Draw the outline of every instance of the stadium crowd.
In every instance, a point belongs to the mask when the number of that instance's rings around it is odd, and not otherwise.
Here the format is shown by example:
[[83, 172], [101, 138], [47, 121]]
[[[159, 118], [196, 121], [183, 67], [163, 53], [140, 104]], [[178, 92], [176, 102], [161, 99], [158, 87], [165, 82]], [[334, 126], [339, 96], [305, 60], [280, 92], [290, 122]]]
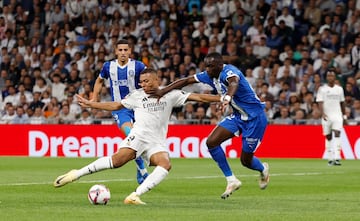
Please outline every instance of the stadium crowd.
[[[91, 100], [94, 83], [105, 61], [114, 58], [113, 45], [120, 39], [127, 39], [132, 49], [132, 57], [157, 70], [161, 84], [165, 86], [177, 79], [205, 70], [203, 60], [207, 53], [216, 51], [222, 54], [225, 62], [232, 64], [241, 69], [261, 100], [266, 102], [266, 111], [270, 124], [321, 124], [321, 115], [315, 99], [318, 88], [324, 83], [326, 70], [330, 67], [336, 67], [338, 84], [342, 85], [344, 89], [348, 121], [353, 124], [360, 124], [360, 0], [187, 0], [134, 0], [130, 1], [114, 0], [2, 0], [0, 14], [0, 74], [0, 124], [57, 124], [62, 123], [85, 124], [112, 124], [111, 113], [104, 111], [80, 108], [75, 99], [75, 93]], [[223, 117], [215, 104], [189, 103], [183, 108], [174, 109], [171, 121], [175, 124], [215, 124]], [[201, 83], [183, 89], [192, 92], [210, 93], [209, 88]], [[102, 87], [100, 101], [111, 101], [108, 87]]]

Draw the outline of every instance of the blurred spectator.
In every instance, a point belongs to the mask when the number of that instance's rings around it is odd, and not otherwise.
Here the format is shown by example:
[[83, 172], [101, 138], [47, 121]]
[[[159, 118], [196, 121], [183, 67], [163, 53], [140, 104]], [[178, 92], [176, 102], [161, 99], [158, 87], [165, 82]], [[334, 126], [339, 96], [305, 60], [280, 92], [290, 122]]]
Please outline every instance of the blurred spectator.
[[360, 34], [358, 34], [355, 39], [355, 43], [351, 50], [351, 55], [350, 53], [351, 59], [351, 63], [355, 73], [356, 72], [359, 70], [360, 66]]
[[65, 97], [64, 90], [65, 92], [66, 85], [61, 82], [60, 79], [61, 79], [59, 74], [54, 74], [52, 78], [51, 91], [51, 96], [56, 98], [60, 101], [61, 101], [66, 98]]
[[43, 92], [48, 89], [47, 83], [45, 79], [44, 78], [40, 76], [41, 77], [39, 77], [35, 80], [35, 84], [33, 88], [33, 93], [38, 92], [42, 93]]
[[36, 108], [39, 107], [42, 109], [43, 108], [45, 104], [41, 101], [41, 92], [34, 92], [33, 95], [33, 99], [30, 103], [29, 101], [29, 106], [28, 108], [32, 109], [34, 112]]
[[15, 109], [15, 105], [14, 107], [11, 103], [7, 103], [5, 108], [6, 110], [5, 115], [2, 116], [0, 120], [0, 124], [11, 124], [13, 120], [16, 116]]
[[17, 106], [18, 104], [17, 95], [15, 87], [13, 85], [9, 85], [8, 88], [8, 95], [5, 96], [4, 101], [5, 105], [6, 103], [10, 103], [14, 106]]
[[275, 115], [276, 110], [275, 109], [273, 106], [273, 103], [269, 101], [265, 101], [265, 111], [267, 118], [270, 124], [271, 123], [272, 123], [273, 120]]
[[308, 6], [305, 7], [305, 12], [304, 17], [306, 21], [307, 21], [316, 27], [320, 27], [319, 26], [321, 22], [321, 16], [322, 12], [321, 11], [316, 5], [316, 0], [310, 0]]
[[280, 116], [275, 118], [273, 121], [273, 124], [282, 124], [289, 125], [293, 124], [293, 118], [292, 120], [289, 116], [289, 111], [287, 107], [284, 106], [280, 108]]
[[193, 104], [189, 102], [185, 104], [184, 109], [184, 118], [188, 120], [191, 120], [196, 118], [196, 116]]
[[27, 124], [29, 123], [29, 119], [26, 113], [25, 112], [24, 108], [21, 106], [17, 106], [16, 109], [16, 113], [14, 118], [12, 119], [11, 124]]
[[306, 123], [309, 125], [321, 125], [321, 121], [322, 117], [321, 113], [319, 109], [314, 109], [311, 113], [311, 115], [309, 119], [308, 119]]
[[63, 105], [61, 110], [60, 113], [59, 120], [61, 124], [69, 124], [73, 123], [76, 119], [75, 114], [70, 112], [70, 107], [67, 103], [66, 105]]
[[51, 103], [48, 104], [48, 105], [47, 118], [46, 120], [48, 124], [59, 124], [60, 122], [60, 107], [59, 105], [55, 105]]
[[210, 124], [210, 120], [206, 115], [206, 109], [204, 107], [200, 106], [196, 108], [195, 116], [196, 116], [195, 120], [197, 121], [194, 121], [198, 124]]
[[29, 123], [32, 124], [45, 124], [47, 123], [46, 119], [43, 114], [42, 109], [43, 108], [39, 107], [40, 106], [34, 108], [34, 112], [33, 114], [29, 119]]
[[20, 102], [20, 96], [23, 95], [26, 97], [26, 101], [28, 102], [32, 102], [33, 100], [33, 94], [30, 92], [25, 90], [25, 87], [23, 83], [20, 83], [18, 86], [18, 91], [15, 98], [15, 102], [19, 104]]
[[297, 125], [302, 125], [306, 124], [306, 120], [305, 116], [304, 111], [300, 110], [296, 110], [295, 113], [294, 118], [293, 116], [294, 122], [294, 124]]
[[360, 101], [359, 99], [355, 99], [353, 103], [353, 105], [351, 109], [351, 117], [355, 120], [359, 122], [360, 122]]
[[261, 101], [265, 102], [266, 101], [270, 101], [272, 104], [274, 101], [275, 100], [273, 95], [268, 91], [269, 89], [269, 84], [267, 82], [263, 82], [265, 83], [262, 83], [261, 87], [261, 91], [258, 95]]
[[89, 125], [93, 123], [93, 119], [90, 114], [90, 113], [87, 109], [83, 109], [85, 110], [82, 110], [81, 115], [79, 119], [75, 121], [75, 124], [85, 125]]

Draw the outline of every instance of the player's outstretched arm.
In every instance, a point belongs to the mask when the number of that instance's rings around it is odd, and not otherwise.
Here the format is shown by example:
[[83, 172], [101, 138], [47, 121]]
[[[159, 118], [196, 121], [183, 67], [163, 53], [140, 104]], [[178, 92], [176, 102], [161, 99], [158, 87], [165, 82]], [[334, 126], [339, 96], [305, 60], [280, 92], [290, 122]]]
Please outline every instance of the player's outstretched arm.
[[124, 107], [120, 102], [96, 102], [90, 101], [84, 98], [77, 94], [76, 96], [78, 100], [79, 105], [82, 107], [88, 108], [92, 108], [104, 110], [111, 111], [118, 110]]
[[192, 76], [189, 77], [180, 79], [179, 79], [175, 81], [167, 86], [161, 89], [156, 89], [150, 90], [149, 95], [150, 93], [151, 97], [155, 97], [159, 98], [163, 96], [172, 90], [177, 89], [181, 89], [186, 86], [190, 84], [197, 83], [196, 79]]
[[220, 102], [221, 100], [221, 96], [219, 95], [203, 94], [192, 93], [188, 96], [187, 100], [190, 101], [207, 102]]
[[95, 82], [93, 92], [93, 99], [92, 97], [91, 101], [95, 101], [95, 102], [99, 100], [98, 98], [102, 87], [104, 82], [104, 79], [103, 79], [99, 77], [98, 77]]

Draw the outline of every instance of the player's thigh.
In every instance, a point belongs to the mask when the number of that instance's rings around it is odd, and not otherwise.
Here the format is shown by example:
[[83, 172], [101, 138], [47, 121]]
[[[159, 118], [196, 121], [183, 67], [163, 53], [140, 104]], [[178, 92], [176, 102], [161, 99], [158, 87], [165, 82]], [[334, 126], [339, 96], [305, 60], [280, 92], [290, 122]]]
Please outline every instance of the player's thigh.
[[322, 119], [321, 124], [322, 122], [322, 129], [324, 137], [326, 135], [328, 135], [332, 133], [332, 122], [330, 120], [326, 120]]
[[[160, 159], [164, 159], [160, 161], [163, 162], [164, 160], [168, 162], [169, 162], [169, 153], [167, 148], [165, 144], [157, 143], [147, 143], [142, 146], [142, 149], [143, 147], [141, 155], [148, 165], [155, 166], [153, 165], [158, 165], [159, 160], [159, 157], [166, 156]], [[163, 154], [158, 154], [158, 153], [162, 153]], [[151, 160], [154, 159], [156, 160]]]
[[112, 159], [114, 168], [120, 167], [124, 165], [131, 160], [135, 159], [136, 155], [136, 151], [135, 150], [128, 147], [120, 147], [117, 152], [113, 154]]
[[243, 122], [242, 126], [243, 130], [242, 137], [242, 151], [248, 153], [254, 153], [261, 143], [267, 126], [267, 120], [265, 115], [259, 115], [259, 116], [249, 121], [247, 121]]
[[241, 133], [241, 130], [236, 119], [229, 116], [222, 120], [213, 130], [208, 137], [206, 143], [209, 148], [212, 148], [218, 146], [223, 142]]
[[341, 131], [341, 130], [343, 127], [343, 120], [341, 119], [335, 119], [337, 120], [333, 120], [331, 128], [333, 131]]

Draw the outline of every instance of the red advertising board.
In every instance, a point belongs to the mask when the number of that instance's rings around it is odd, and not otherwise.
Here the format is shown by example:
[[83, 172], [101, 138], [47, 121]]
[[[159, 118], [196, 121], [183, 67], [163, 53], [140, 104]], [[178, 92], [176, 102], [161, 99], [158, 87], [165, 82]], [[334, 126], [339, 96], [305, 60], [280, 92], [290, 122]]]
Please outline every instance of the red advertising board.
[[[85, 125], [0, 125], [0, 132], [2, 136], [0, 151], [0, 156], [19, 156], [42, 157], [98, 157], [110, 155], [116, 151], [118, 147], [117, 145], [124, 137], [119, 131], [115, 125], [93, 125], [89, 126]], [[257, 156], [265, 158], [324, 158], [324, 138], [322, 134], [321, 126], [292, 126], [270, 125], [267, 129], [262, 143], [256, 153]], [[168, 134], [167, 143], [171, 157], [174, 158], [206, 158], [210, 157], [206, 145], [206, 140], [208, 135], [214, 127], [213, 125], [170, 125]], [[342, 154], [343, 158], [348, 159], [360, 159], [360, 127], [354, 126], [346, 126], [341, 134]], [[241, 137], [236, 137], [227, 141], [222, 144], [227, 157], [234, 158], [239, 157], [241, 152]]]

